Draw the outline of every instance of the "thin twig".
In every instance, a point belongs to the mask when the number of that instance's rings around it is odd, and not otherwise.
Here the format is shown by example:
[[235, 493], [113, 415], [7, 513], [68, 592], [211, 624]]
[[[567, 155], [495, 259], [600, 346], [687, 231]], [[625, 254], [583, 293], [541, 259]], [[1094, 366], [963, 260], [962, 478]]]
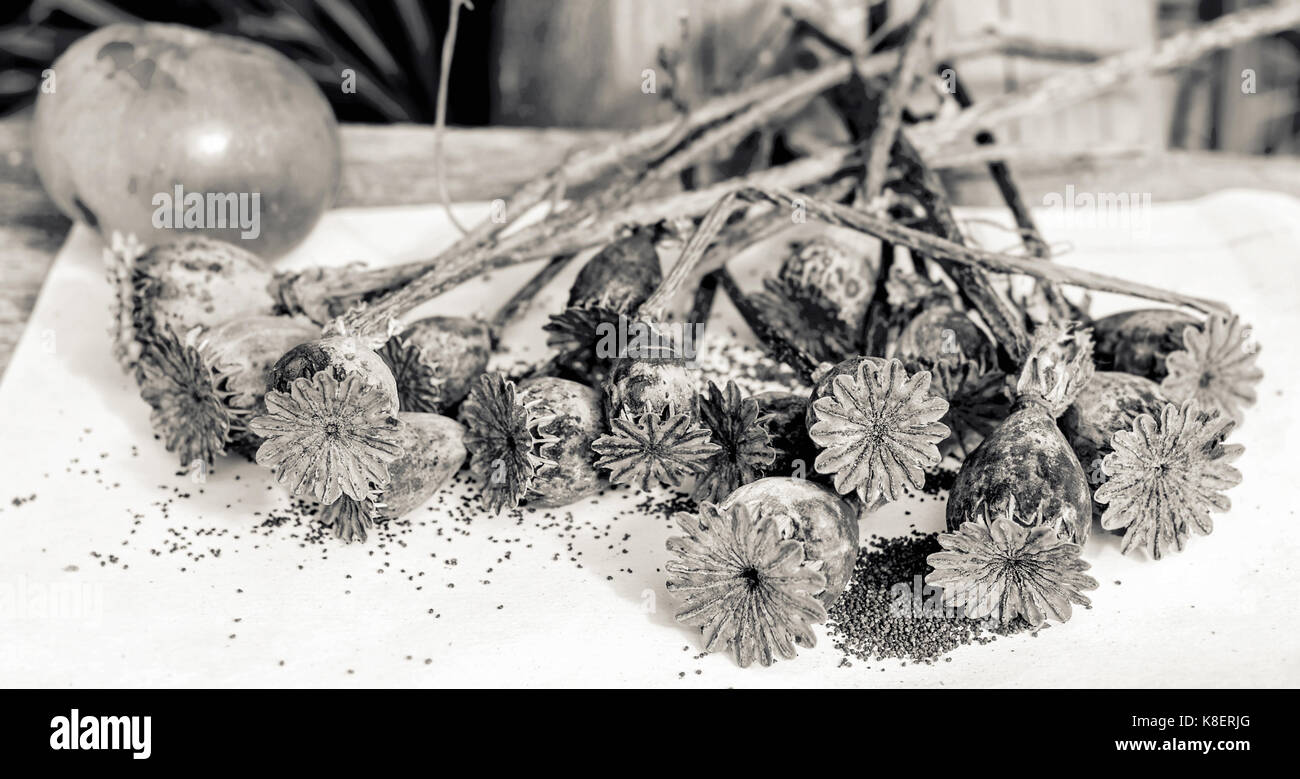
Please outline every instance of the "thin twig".
[[930, 167], [937, 170], [953, 170], [970, 167], [985, 166], [994, 160], [1035, 169], [1063, 170], [1132, 158], [1148, 157], [1160, 154], [1147, 147], [1131, 145], [1061, 148], [1027, 147], [1019, 144], [1005, 143], [996, 143], [985, 146], [947, 150], [926, 159]]
[[1188, 65], [1204, 55], [1258, 37], [1300, 26], [1300, 2], [1293, 1], [1233, 12], [1208, 23], [1163, 39], [1157, 45], [1108, 57], [1096, 63], [1047, 77], [1026, 89], [1008, 93], [947, 118], [936, 119], [913, 129], [913, 140], [924, 155], [962, 137], [972, 137], [978, 130], [1000, 126], [1010, 121], [1083, 101], [1139, 76], [1163, 73]]
[[1021, 274], [1098, 291], [1118, 293], [1187, 307], [1206, 313], [1224, 313], [1229, 309], [1221, 302], [1180, 293], [1056, 263], [1046, 263], [1037, 259], [997, 253], [956, 243], [926, 232], [919, 231], [850, 207], [779, 187], [742, 187], [728, 194], [713, 206], [662, 284], [638, 311], [637, 318], [650, 321], [661, 319], [671, 296], [703, 258], [715, 235], [732, 215], [756, 202], [767, 202], [791, 208], [833, 225], [854, 229], [936, 259], [1002, 274]]
[[[1051, 253], [1023, 199], [1006, 162], [1002, 160], [989, 160], [987, 167], [1005, 203], [1012, 214], [1026, 248], [1030, 255], [1045, 260], [1050, 260]], [[1062, 321], [1067, 321], [1072, 318], [1072, 308], [1057, 285], [1039, 281], [1039, 286], [1053, 318]], [[954, 98], [963, 109], [969, 109], [974, 102], [963, 81], [952, 71]], [[995, 137], [991, 132], [983, 131], [977, 135], [976, 142], [981, 145], [995, 145]]]
[[452, 209], [445, 179], [445, 167], [443, 153], [443, 138], [445, 126], [447, 96], [458, 25], [459, 11], [462, 5], [469, 10], [475, 9], [470, 0], [451, 0], [449, 10], [449, 22], [442, 48], [434, 133], [434, 161], [436, 179], [441, 203], [450, 222], [463, 237], [470, 232], [459, 222]]
[[901, 124], [903, 107], [911, 90], [913, 77], [925, 48], [925, 29], [937, 0], [923, 0], [910, 25], [906, 36], [902, 42], [897, 65], [892, 74], [890, 85], [882, 95], [878, 105], [878, 110], [866, 157], [866, 170], [862, 187], [868, 201], [879, 196], [883, 187], [890, 157], [890, 152]]
[[731, 301], [746, 323], [768, 352], [776, 359], [792, 368], [806, 382], [810, 384], [818, 366], [817, 361], [791, 341], [785, 334], [769, 323], [754, 300], [742, 291], [734, 277], [725, 265], [709, 275], [718, 278]]
[[777, 188], [745, 188], [732, 195], [738, 199], [748, 201], [765, 201], [804, 208], [807, 214], [832, 224], [865, 232], [877, 238], [899, 244], [936, 259], [944, 259], [996, 273], [1019, 274], [1098, 291], [1122, 294], [1188, 307], [1204, 313], [1226, 313], [1230, 309], [1220, 301], [1183, 294], [1082, 269], [965, 246], [836, 203], [819, 200], [799, 192]]
[[540, 269], [501, 308], [493, 318], [489, 329], [496, 338], [520, 312], [525, 309], [543, 288], [559, 274], [577, 254], [556, 255]]
[[521, 230], [496, 244], [479, 246], [468, 252], [433, 263], [419, 277], [366, 306], [349, 312], [340, 324], [345, 331], [363, 334], [387, 332], [390, 320], [399, 319], [415, 307], [468, 279], [486, 271], [540, 258], [572, 253], [607, 243], [626, 225], [650, 225], [663, 220], [697, 216], [705, 212], [724, 195], [737, 186], [778, 186], [797, 189], [831, 178], [854, 162], [855, 149], [841, 148], [699, 190], [680, 193], [645, 203], [633, 203], [624, 208], [597, 215], [577, 225], [568, 225], [558, 232], [543, 224]]

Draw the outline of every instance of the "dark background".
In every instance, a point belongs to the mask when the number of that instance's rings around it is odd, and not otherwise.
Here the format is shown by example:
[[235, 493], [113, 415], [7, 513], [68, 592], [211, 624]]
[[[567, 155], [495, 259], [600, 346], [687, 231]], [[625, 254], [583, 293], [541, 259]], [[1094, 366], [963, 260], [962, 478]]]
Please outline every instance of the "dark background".
[[[684, 46], [681, 71], [686, 92], [698, 96], [733, 90], [742, 76], [761, 77], [781, 70], [754, 71], [753, 51], [779, 50], [784, 11], [792, 8], [853, 44], [889, 20], [908, 18], [920, 0], [475, 0], [473, 10], [461, 12], [448, 98], [449, 124], [632, 128], [671, 117], [673, 108], [661, 99], [646, 99], [639, 89], [642, 68], [656, 66], [661, 47]], [[433, 122], [441, 53], [450, 0], [6, 0], [0, 4], [0, 116], [19, 114], [30, 106], [42, 72], [74, 39], [103, 24], [144, 20], [174, 22], [255, 39], [288, 55], [316, 79], [342, 122]], [[1016, 123], [1006, 138], [1030, 146], [1102, 144], [1274, 154], [1300, 154], [1300, 33], [1290, 31], [1216, 53], [1172, 75], [1143, 79], [1079, 107]], [[1095, 47], [1100, 55], [1136, 47], [1264, 0], [946, 0], [936, 14], [943, 43], [989, 28], [1023, 32], [1043, 39]], [[1023, 86], [1067, 64], [984, 60], [963, 67], [963, 76], [977, 102]], [[1258, 73], [1258, 94], [1243, 95], [1239, 88], [1243, 67]], [[345, 94], [338, 87], [344, 67], [358, 74], [357, 92]], [[678, 20], [689, 17], [689, 41], [679, 41]]]
[[[410, 121], [430, 124], [434, 120], [441, 47], [448, 23], [447, 3], [422, 0], [24, 0], [0, 2], [0, 117], [30, 106], [42, 72], [68, 45], [94, 28], [114, 22], [149, 21], [177, 23], [250, 38], [269, 45], [299, 63], [319, 82], [340, 120], [366, 122]], [[480, 125], [489, 123], [494, 0], [474, 0], [474, 10], [460, 13], [448, 100], [448, 123], [458, 125]], [[344, 67], [357, 72], [359, 89], [353, 94], [343, 94], [337, 87]]]

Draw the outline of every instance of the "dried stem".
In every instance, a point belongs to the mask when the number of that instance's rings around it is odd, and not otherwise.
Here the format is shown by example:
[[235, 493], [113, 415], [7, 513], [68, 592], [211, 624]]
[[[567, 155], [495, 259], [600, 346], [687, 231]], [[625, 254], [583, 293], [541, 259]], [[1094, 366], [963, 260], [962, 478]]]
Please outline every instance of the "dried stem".
[[637, 319], [653, 322], [662, 320], [673, 297], [695, 270], [728, 220], [738, 211], [736, 197], [733, 193], [719, 199], [705, 215], [702, 221], [684, 248], [678, 260], [659, 286], [637, 310]]
[[711, 274], [717, 276], [728, 296], [737, 310], [758, 339], [776, 359], [792, 368], [806, 383], [813, 384], [812, 378], [818, 367], [818, 362], [788, 339], [784, 333], [769, 325], [762, 312], [752, 299], [742, 291], [734, 277], [725, 266]]
[[[996, 253], [974, 247], [964, 246], [926, 232], [918, 231], [840, 204], [819, 199], [789, 189], [745, 187], [734, 191], [716, 205], [706, 220], [715, 223], [725, 222], [727, 217], [754, 202], [768, 202], [804, 211], [807, 215], [833, 225], [857, 230], [939, 260], [945, 260], [991, 272], [1007, 274], [1015, 273], [1099, 291], [1118, 293], [1187, 307], [1206, 313], [1223, 313], [1229, 310], [1222, 302], [1183, 294], [1107, 275], [1040, 260]], [[699, 259], [684, 252], [669, 276], [683, 273], [682, 265]]]
[[[990, 160], [987, 164], [988, 170], [1019, 229], [1022, 240], [1029, 254], [1042, 260], [1050, 260], [1050, 249], [1042, 237], [1031, 214], [1025, 204], [1008, 166], [1004, 160]], [[1040, 282], [1042, 292], [1054, 318], [1060, 321], [1068, 321], [1072, 315], [1071, 307], [1058, 286], [1049, 282]], [[973, 99], [965, 87], [964, 83], [953, 70], [954, 97], [963, 110], [973, 106]], [[993, 145], [996, 139], [991, 132], [983, 131], [977, 135], [976, 142], [981, 145]]]
[[[813, 70], [770, 78], [736, 92], [719, 96], [701, 104], [685, 116], [637, 130], [617, 141], [577, 150], [550, 172], [527, 183], [504, 200], [504, 220], [485, 219], [441, 254], [438, 260], [446, 260], [469, 251], [500, 233], [534, 207], [546, 201], [551, 194], [564, 188], [590, 184], [612, 169], [628, 166], [631, 161], [656, 156], [656, 151], [673, 147], [689, 136], [756, 103], [765, 103], [767, 112], [775, 112], [813, 97], [848, 78], [855, 66], [863, 77], [886, 74], [897, 61], [892, 51], [853, 60], [838, 60]], [[984, 36], [954, 45], [946, 54], [947, 59], [956, 60], [995, 53], [1012, 44], [994, 37]], [[743, 119], [733, 127], [737, 131], [749, 119]]]
[[350, 311], [342, 323], [346, 332], [383, 333], [392, 319], [399, 319], [418, 305], [483, 272], [540, 258], [573, 253], [610, 242], [624, 225], [652, 225], [662, 220], [696, 216], [708, 210], [717, 200], [737, 186], [800, 188], [833, 177], [854, 161], [854, 149], [841, 148], [700, 190], [681, 193], [645, 203], [633, 204], [557, 231], [545, 223], [513, 233], [498, 244], [478, 247], [470, 252], [435, 263], [426, 273], [368, 306]]
[[548, 262], [506, 302], [493, 318], [490, 327], [490, 331], [495, 339], [521, 310], [525, 309], [541, 290], [561, 272], [576, 255], [568, 254], [555, 256]]
[[873, 132], [869, 142], [866, 158], [866, 170], [862, 189], [868, 199], [879, 197], [883, 187], [890, 157], [890, 152], [901, 125], [902, 111], [910, 92], [914, 74], [924, 53], [926, 37], [923, 33], [937, 0], [923, 0], [910, 25], [900, 48], [897, 65], [893, 71], [889, 86], [881, 97]]
[[928, 154], [957, 139], [972, 136], [979, 130], [1002, 125], [1010, 121], [1083, 101], [1139, 76], [1162, 73], [1185, 66], [1212, 51], [1229, 47], [1254, 38], [1300, 26], [1300, 3], [1288, 2], [1229, 13], [1211, 22], [1166, 38], [1156, 45], [1111, 56], [1091, 65], [1065, 71], [1037, 82], [1028, 89], [1007, 93], [946, 119], [939, 119], [914, 128], [913, 139], [924, 155]]
[[439, 196], [445, 212], [450, 222], [460, 234], [464, 235], [468, 232], [457, 219], [452, 210], [445, 180], [445, 169], [443, 151], [443, 138], [446, 121], [446, 106], [450, 75], [458, 26], [459, 12], [462, 6], [470, 10], [474, 8], [470, 0], [450, 0], [448, 27], [443, 41], [439, 77], [439, 88], [436, 104], [434, 138], [434, 160]]
[[[998, 291], [984, 273], [977, 269], [960, 265], [941, 257], [935, 259], [957, 286], [964, 301], [978, 312], [1001, 347], [1006, 368], [1018, 367], [1028, 352], [1030, 340], [1022, 315]], [[899, 132], [894, 147], [894, 153], [904, 164], [906, 181], [920, 189], [917, 193], [931, 218], [938, 235], [957, 244], [965, 244], [965, 239], [956, 221], [946, 193], [938, 177], [926, 164], [911, 142], [907, 132]]]
[[1032, 167], [1066, 170], [1120, 159], [1150, 156], [1154, 153], [1151, 148], [1132, 145], [1064, 148], [1037, 148], [1008, 143], [997, 143], [975, 148], [946, 151], [927, 158], [930, 167], [937, 170], [950, 170], [984, 165], [996, 161]]

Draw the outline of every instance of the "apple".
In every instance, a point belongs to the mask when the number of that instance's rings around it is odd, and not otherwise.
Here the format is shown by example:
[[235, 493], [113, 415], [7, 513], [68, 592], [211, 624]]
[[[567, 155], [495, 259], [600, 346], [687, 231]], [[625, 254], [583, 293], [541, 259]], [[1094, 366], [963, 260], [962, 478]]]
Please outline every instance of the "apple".
[[313, 81], [293, 62], [266, 46], [247, 40], [169, 24], [112, 24], [80, 38], [55, 61], [49, 90], [38, 95], [33, 126], [35, 167], [48, 193], [63, 212], [110, 236], [112, 231], [133, 234], [145, 245], [177, 240], [179, 232], [200, 233], [245, 247], [270, 260], [303, 240], [332, 200], [341, 176], [339, 132], [331, 108]]

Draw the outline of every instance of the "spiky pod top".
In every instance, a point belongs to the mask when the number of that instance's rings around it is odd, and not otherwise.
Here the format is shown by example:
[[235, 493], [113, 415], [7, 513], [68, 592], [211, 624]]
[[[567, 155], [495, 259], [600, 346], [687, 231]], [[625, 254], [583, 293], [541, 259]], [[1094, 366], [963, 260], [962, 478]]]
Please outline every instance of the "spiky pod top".
[[703, 473], [709, 461], [722, 448], [711, 442], [711, 433], [700, 421], [694, 369], [683, 359], [636, 359], [624, 358], [616, 361], [605, 383], [605, 396], [609, 433], [597, 439], [592, 446], [600, 457], [596, 465], [609, 470], [611, 483], [637, 485], [644, 490], [658, 483], [675, 489], [692, 476]]
[[1249, 339], [1249, 329], [1236, 316], [1226, 317], [1212, 315], [1201, 328], [1189, 326], [1183, 329], [1184, 349], [1169, 354], [1165, 361], [1168, 373], [1161, 382], [1161, 390], [1174, 402], [1194, 400], [1206, 411], [1216, 411], [1240, 424], [1244, 417], [1244, 408], [1256, 402], [1255, 387], [1264, 375], [1255, 362], [1260, 347]]
[[530, 378], [518, 384], [495, 372], [482, 375], [461, 406], [461, 418], [466, 427], [465, 444], [471, 456], [471, 470], [483, 483], [483, 499], [493, 511], [517, 507], [524, 499], [542, 505], [562, 505], [594, 493], [599, 487], [599, 475], [594, 462], [593, 441], [603, 428], [600, 393], [579, 383], [551, 377]]
[[1022, 516], [1013, 497], [1000, 506], [981, 506], [981, 511], [960, 524], [955, 532], [940, 534], [939, 542], [944, 551], [930, 555], [926, 560], [935, 570], [926, 577], [927, 584], [942, 587], [944, 602], [961, 607], [968, 619], [993, 618], [1005, 624], [1019, 617], [1036, 626], [1050, 618], [1064, 623], [1072, 614], [1071, 603], [1089, 606], [1090, 601], [1081, 591], [1098, 588], [1097, 581], [1083, 572], [1091, 566], [1080, 558], [1081, 546], [1064, 540], [1052, 531], [1053, 520], [1039, 516]]
[[1148, 309], [1121, 313], [1097, 320], [1094, 329], [1098, 344], [1098, 365], [1107, 369], [1141, 375], [1159, 383], [1165, 396], [1177, 404], [1194, 398], [1203, 408], [1217, 410], [1240, 423], [1244, 416], [1242, 411], [1256, 401], [1255, 387], [1263, 376], [1256, 363], [1259, 346], [1250, 337], [1250, 329], [1235, 315], [1212, 314], [1203, 323], [1176, 310]]
[[367, 385], [357, 373], [349, 373], [339, 382], [332, 371], [322, 370], [307, 378], [294, 379], [287, 392], [268, 390], [265, 396], [267, 413], [250, 420], [249, 429], [265, 439], [256, 453], [257, 464], [275, 470], [278, 481], [296, 495], [330, 505], [344, 496], [360, 502], [371, 499], [376, 491], [386, 487], [390, 479], [388, 465], [403, 454], [395, 400], [373, 386]]
[[1113, 450], [1102, 462], [1106, 480], [1095, 492], [1096, 502], [1107, 505], [1100, 522], [1105, 530], [1125, 530], [1121, 551], [1126, 554], [1144, 548], [1152, 559], [1160, 560], [1167, 551], [1182, 551], [1191, 532], [1207, 536], [1214, 528], [1209, 513], [1228, 511], [1231, 501], [1221, 493], [1241, 482], [1241, 474], [1231, 464], [1245, 451], [1243, 446], [1223, 443], [1234, 422], [1218, 412], [1203, 412], [1195, 400], [1178, 405], [1166, 404], [1158, 416], [1141, 414], [1128, 430], [1116, 430], [1111, 439]]
[[946, 511], [948, 529], [955, 532], [969, 517], [1005, 507], [1012, 500], [1019, 509], [1012, 518], [1015, 522], [1050, 521], [1059, 536], [1083, 547], [1089, 536], [1092, 517], [1091, 493], [1083, 468], [1056, 423], [1056, 416], [1066, 409], [1094, 373], [1087, 334], [1046, 324], [1035, 335], [1035, 343], [1022, 373], [1012, 413], [964, 461], [950, 493]]
[[178, 333], [185, 333], [197, 326], [208, 328], [243, 317], [274, 315], [277, 310], [277, 302], [271, 291], [274, 275], [257, 256], [229, 243], [204, 237], [189, 236], [172, 243], [160, 244], [141, 252], [141, 247], [130, 239], [116, 237], [104, 256], [115, 293], [113, 335], [115, 355], [126, 370], [132, 367], [139, 353], [130, 344], [148, 336], [155, 327], [168, 326]]
[[724, 390], [711, 381], [707, 393], [700, 396], [700, 417], [702, 425], [710, 432], [711, 441], [720, 448], [708, 461], [702, 474], [698, 479], [693, 497], [698, 501], [706, 500], [720, 502], [739, 486], [754, 481], [773, 463], [776, 453], [770, 443], [770, 435], [756, 399], [744, 397], [735, 382], [728, 381]]
[[822, 450], [813, 464], [817, 472], [832, 475], [835, 490], [841, 494], [856, 492], [863, 504], [870, 507], [878, 497], [896, 501], [908, 486], [919, 490], [924, 482], [924, 468], [937, 465], [941, 458], [937, 445], [949, 435], [949, 429], [939, 421], [949, 409], [946, 401], [929, 393], [930, 374], [924, 371], [910, 376], [900, 361], [860, 356], [838, 364], [821, 377], [811, 395], [809, 436]]
[[393, 374], [398, 389], [402, 411], [441, 413], [451, 409], [465, 397], [475, 379], [486, 371], [492, 347], [489, 329], [483, 322], [465, 317], [435, 316], [416, 321], [389, 339], [377, 352]]
[[826, 579], [826, 588], [815, 596], [828, 609], [843, 592], [852, 574], [858, 555], [859, 533], [857, 508], [828, 489], [806, 480], [787, 477], [769, 477], [740, 486], [722, 502], [720, 508], [724, 512], [742, 504], [753, 517], [774, 519], [782, 536], [803, 542], [806, 563], [818, 568]]
[[177, 335], [170, 326], [164, 325], [153, 330], [151, 336], [142, 344], [134, 371], [142, 397], [151, 408], [150, 423], [162, 440], [167, 450], [177, 455], [181, 466], [211, 465], [217, 456], [223, 454], [230, 439], [232, 414], [230, 405], [231, 393], [222, 389], [198, 342], [202, 329], [195, 328], [184, 335]]
[[796, 656], [796, 643], [812, 648], [817, 640], [811, 626], [826, 619], [826, 609], [814, 596], [825, 590], [826, 577], [805, 559], [804, 543], [783, 536], [774, 517], [755, 517], [742, 502], [725, 510], [705, 501], [697, 514], [679, 512], [673, 517], [684, 535], [667, 539], [670, 559], [665, 566], [668, 590], [683, 599], [675, 616], [678, 622], [702, 629], [706, 652], [730, 649], [742, 668], [756, 661], [767, 667], [779, 656], [790, 660]]

